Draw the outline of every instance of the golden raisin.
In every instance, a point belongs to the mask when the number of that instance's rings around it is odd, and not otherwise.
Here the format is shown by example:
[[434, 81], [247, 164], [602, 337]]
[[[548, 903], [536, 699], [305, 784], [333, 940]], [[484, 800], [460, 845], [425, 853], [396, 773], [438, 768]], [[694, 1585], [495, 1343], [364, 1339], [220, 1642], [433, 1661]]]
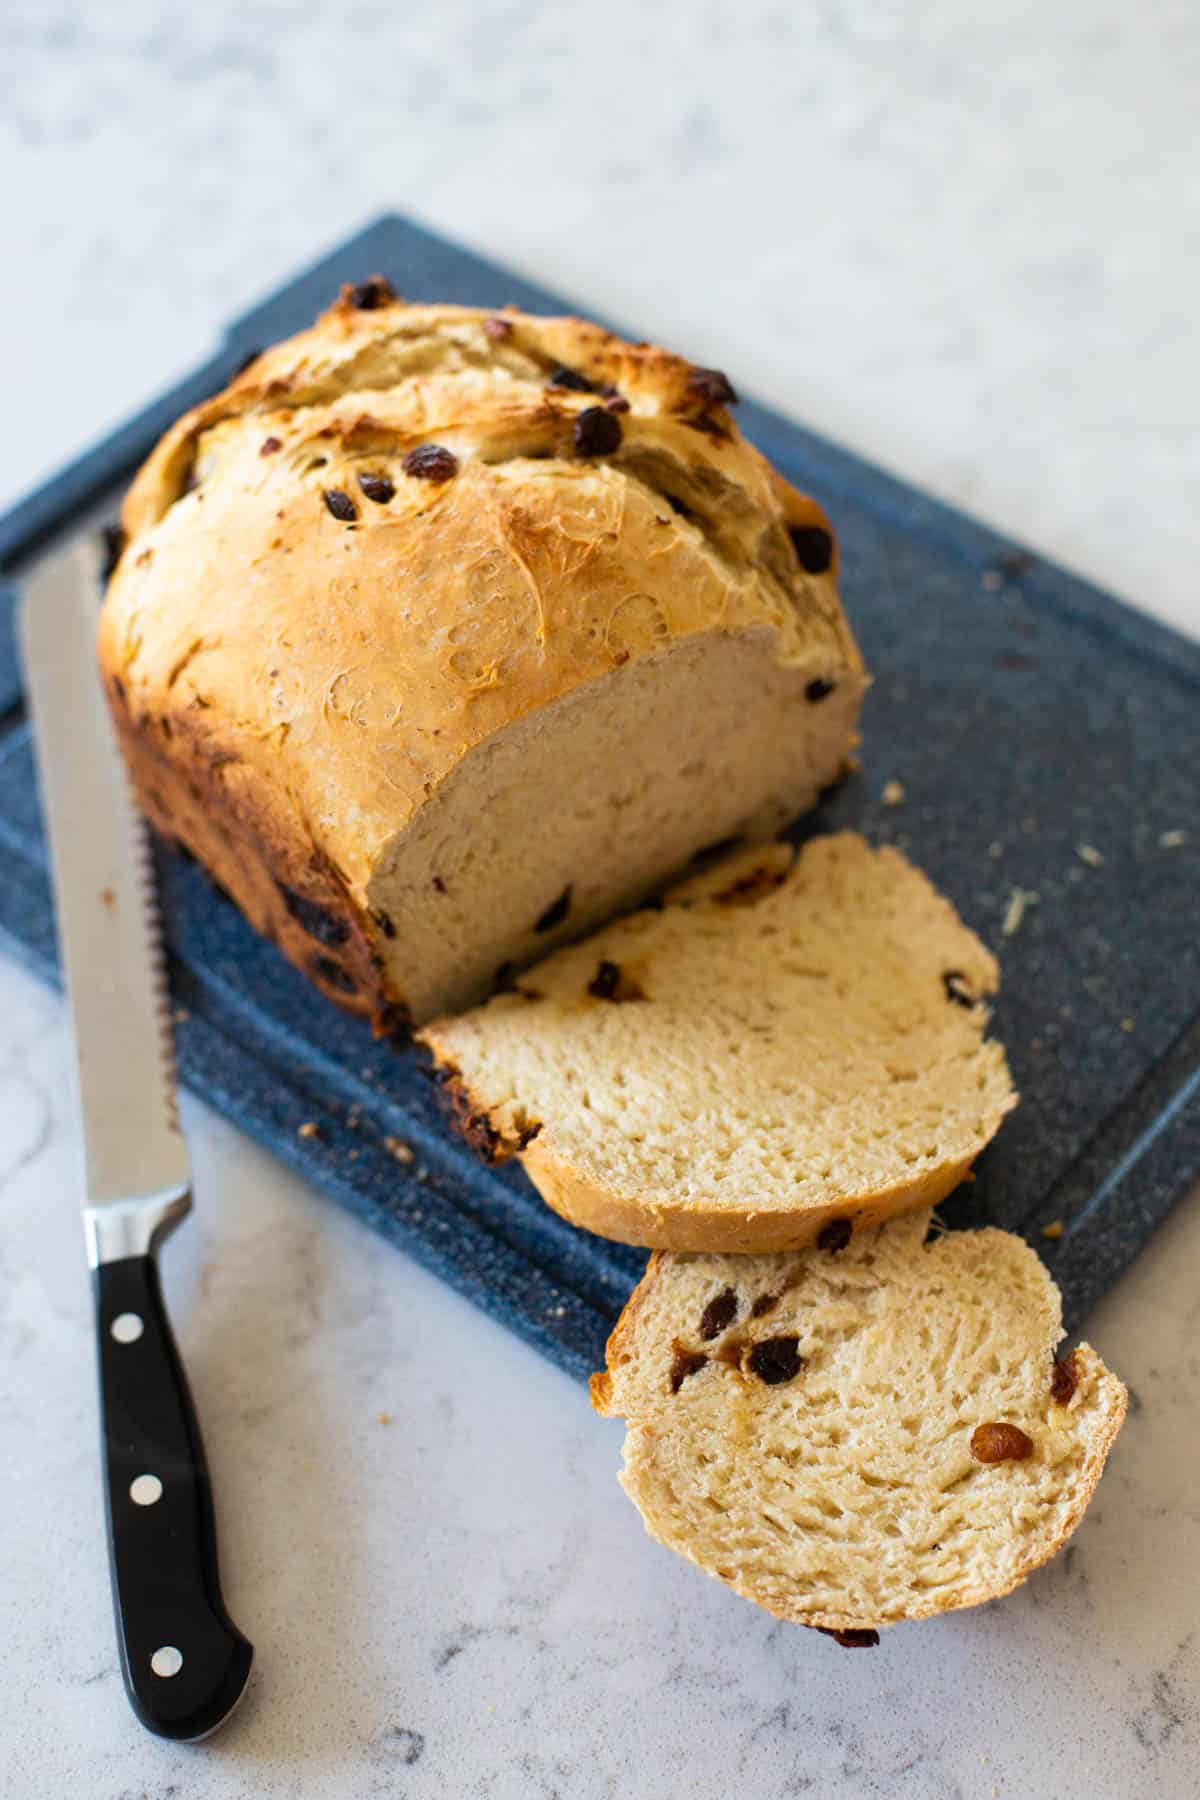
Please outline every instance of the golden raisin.
[[1074, 1351], [1060, 1361], [1055, 1359], [1052, 1366], [1051, 1383], [1052, 1398], [1060, 1405], [1066, 1405], [1071, 1399], [1078, 1383], [1078, 1373]]
[[987, 1464], [1011, 1460], [1025, 1460], [1033, 1454], [1034, 1446], [1029, 1436], [1017, 1426], [1004, 1422], [990, 1422], [979, 1425], [973, 1433], [970, 1442], [971, 1455], [978, 1461]]

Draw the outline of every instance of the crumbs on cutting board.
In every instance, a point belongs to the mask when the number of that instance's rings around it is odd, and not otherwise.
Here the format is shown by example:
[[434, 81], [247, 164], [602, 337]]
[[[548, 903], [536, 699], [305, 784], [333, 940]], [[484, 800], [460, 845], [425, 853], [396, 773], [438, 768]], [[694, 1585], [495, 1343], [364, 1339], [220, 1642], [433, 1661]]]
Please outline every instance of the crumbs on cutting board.
[[896, 779], [890, 779], [884, 784], [881, 794], [882, 803], [887, 806], [894, 807], [903, 804], [906, 798], [906, 791], [903, 783]]
[[314, 1121], [305, 1121], [298, 1127], [297, 1134], [301, 1139], [308, 1140], [316, 1139], [319, 1135], [319, 1125]]
[[1055, 1241], [1062, 1238], [1064, 1230], [1063, 1220], [1055, 1219], [1042, 1226], [1041, 1235], [1044, 1239]]
[[1040, 896], [1036, 891], [1015, 887], [1012, 892], [1002, 924], [1002, 934], [1006, 937], [1014, 936], [1020, 928], [1028, 908], [1038, 903]]
[[394, 1159], [403, 1164], [411, 1164], [415, 1158], [415, 1153], [412, 1147], [403, 1140], [394, 1136], [389, 1136], [384, 1139], [384, 1146]]
[[1181, 847], [1186, 841], [1187, 835], [1184, 830], [1168, 830], [1159, 835], [1159, 846], [1164, 849], [1172, 849]]
[[1104, 857], [1100, 850], [1088, 843], [1078, 843], [1076, 847], [1076, 853], [1081, 861], [1093, 868], [1097, 868], [1103, 865]]
[[391, 1413], [382, 1410], [377, 1417], [377, 1421], [380, 1425], [387, 1426], [393, 1422]]

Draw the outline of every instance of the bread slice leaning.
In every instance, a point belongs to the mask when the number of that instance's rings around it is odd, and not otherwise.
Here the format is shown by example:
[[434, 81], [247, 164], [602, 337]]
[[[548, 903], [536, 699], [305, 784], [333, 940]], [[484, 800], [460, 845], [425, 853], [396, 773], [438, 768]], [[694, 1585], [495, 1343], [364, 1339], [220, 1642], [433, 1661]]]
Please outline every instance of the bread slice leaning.
[[1065, 1544], [1082, 1517], [1125, 1413], [1126, 1391], [1087, 1344], [1054, 1363], [1062, 1333], [1059, 1294], [1039, 1259], [1023, 1241], [996, 1229], [926, 1236], [931, 1214], [923, 1211], [825, 1249], [763, 1256], [656, 1254], [611, 1336], [605, 1372], [592, 1377], [593, 1405], [628, 1421], [622, 1482], [652, 1535], [780, 1618], [854, 1636], [1007, 1594]]
[[724, 860], [668, 898], [661, 910], [643, 909], [521, 976], [515, 991], [462, 1016], [438, 1021], [420, 1034], [440, 1065], [464, 1132], [495, 1161], [517, 1153], [546, 1201], [569, 1220], [607, 1237], [656, 1248], [752, 1252], [802, 1247], [834, 1220], [861, 1228], [907, 1208], [936, 1203], [961, 1181], [1016, 1099], [1001, 1047], [984, 1036], [997, 964], [948, 903], [902, 855], [846, 833], [811, 840], [795, 860], [789, 846], [774, 844]]

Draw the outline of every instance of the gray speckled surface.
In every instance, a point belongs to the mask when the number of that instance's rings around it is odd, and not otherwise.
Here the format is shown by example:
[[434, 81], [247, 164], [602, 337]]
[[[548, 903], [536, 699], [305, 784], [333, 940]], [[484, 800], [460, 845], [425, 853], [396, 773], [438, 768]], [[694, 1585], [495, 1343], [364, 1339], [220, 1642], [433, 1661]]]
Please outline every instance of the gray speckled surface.
[[[6, 265], [25, 273], [3, 293], [10, 428], [0, 449], [0, 490], [10, 498], [207, 351], [217, 325], [363, 217], [396, 205], [743, 375], [748, 387], [1195, 631], [1196, 236], [1189, 232], [1200, 37], [1191, 7], [1035, 6], [610, 7], [602, 35], [564, 7], [213, 6], [188, 15], [127, 0], [105, 20], [72, 5], [11, 8], [2, 53]], [[774, 1625], [646, 1541], [613, 1480], [621, 1432], [581, 1411], [577, 1388], [192, 1106], [202, 1210], [170, 1254], [168, 1276], [218, 1478], [229, 1602], [261, 1651], [251, 1698], [226, 1735], [190, 1752], [151, 1743], [124, 1712], [111, 1644], [95, 1467], [86, 1286], [77, 1249], [65, 1034], [59, 1003], [9, 965], [0, 969], [0, 1521], [7, 1571], [0, 1593], [0, 1794], [57, 1795], [568, 1796], [764, 1793], [1056, 1796], [1192, 1795], [1200, 1740], [1194, 1570], [1200, 1560], [1196, 1443], [1199, 1207], [1184, 1206], [1088, 1328], [1139, 1400], [1092, 1514], [1069, 1553], [1010, 1601], [924, 1628], [901, 1628], [862, 1658]]]

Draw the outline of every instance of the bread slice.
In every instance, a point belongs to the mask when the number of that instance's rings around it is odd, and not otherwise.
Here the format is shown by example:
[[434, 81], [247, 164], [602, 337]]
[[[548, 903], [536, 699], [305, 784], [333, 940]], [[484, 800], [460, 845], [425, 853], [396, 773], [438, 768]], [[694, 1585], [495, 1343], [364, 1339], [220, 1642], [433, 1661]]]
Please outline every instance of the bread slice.
[[811, 840], [796, 859], [779, 843], [726, 860], [674, 893], [661, 910], [642, 910], [533, 968], [511, 992], [466, 1015], [436, 1022], [420, 1034], [439, 1062], [465, 1133], [495, 1160], [516, 1152], [548, 1203], [567, 1218], [604, 1236], [651, 1247], [749, 1252], [801, 1247], [835, 1219], [861, 1229], [905, 1208], [935, 1203], [960, 1182], [1015, 1100], [1002, 1048], [985, 1040], [986, 1006], [999, 977], [994, 959], [904, 856], [846, 833]]
[[977, 1603], [1009, 1592], [1064, 1545], [1081, 1520], [1125, 1412], [1126, 1391], [1087, 1344], [1058, 1364], [1052, 1358], [1062, 1335], [1059, 1293], [1035, 1253], [1017, 1237], [993, 1229], [926, 1236], [931, 1215], [925, 1210], [845, 1242], [835, 1233], [826, 1248], [764, 1256], [657, 1254], [607, 1345], [608, 1369], [592, 1378], [593, 1405], [628, 1421], [622, 1482], [652, 1535], [781, 1618], [851, 1635]]
[[445, 305], [406, 305], [378, 278], [348, 290], [311, 330], [273, 347], [168, 432], [135, 480], [122, 516], [127, 540], [99, 621], [99, 655], [110, 707], [140, 801], [156, 828], [192, 849], [253, 922], [331, 997], [388, 1031], [482, 999], [501, 975], [644, 899], [706, 843], [734, 834], [770, 838], [844, 769], [866, 680], [837, 596], [837, 544], [821, 507], [794, 490], [737, 431], [728, 381], [656, 346], [630, 344], [584, 321]]

